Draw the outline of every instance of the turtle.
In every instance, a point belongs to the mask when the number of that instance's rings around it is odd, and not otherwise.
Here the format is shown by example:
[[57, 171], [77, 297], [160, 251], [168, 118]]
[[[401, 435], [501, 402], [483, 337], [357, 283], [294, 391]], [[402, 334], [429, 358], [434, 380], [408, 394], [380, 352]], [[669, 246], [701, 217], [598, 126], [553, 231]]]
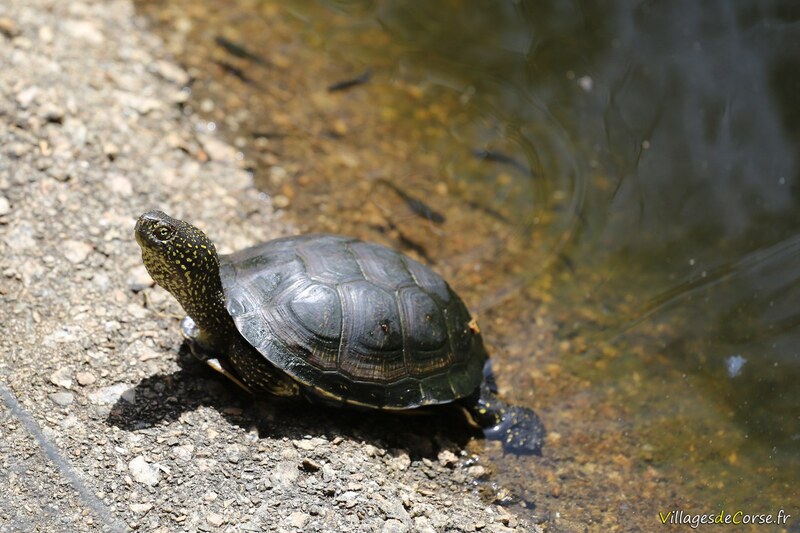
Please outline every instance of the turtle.
[[141, 249], [144, 265], [155, 282], [175, 296], [187, 314], [180, 325], [193, 354], [251, 394], [306, 399], [313, 403], [370, 410], [403, 411], [455, 403], [460, 404], [488, 439], [501, 440], [504, 451], [519, 455], [540, 454], [546, 430], [538, 416], [529, 409], [500, 401], [479, 327], [462, 300], [435, 271], [408, 256], [383, 245], [340, 235], [310, 234], [276, 239], [226, 255], [219, 255], [210, 239], [199, 228], [154, 209], [139, 216], [135, 226], [135, 237]]

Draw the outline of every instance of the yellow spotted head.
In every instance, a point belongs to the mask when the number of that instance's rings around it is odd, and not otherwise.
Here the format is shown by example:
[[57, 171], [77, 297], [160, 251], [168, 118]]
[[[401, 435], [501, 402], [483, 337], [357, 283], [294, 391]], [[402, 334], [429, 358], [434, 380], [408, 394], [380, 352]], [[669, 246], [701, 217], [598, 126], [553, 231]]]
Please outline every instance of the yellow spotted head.
[[143, 262], [147, 270], [156, 283], [173, 294], [185, 310], [200, 328], [204, 337], [209, 338], [228, 333], [228, 328], [232, 326], [231, 318], [225, 310], [223, 291], [219, 274], [219, 261], [214, 245], [202, 231], [188, 223], [171, 217], [160, 211], [150, 211], [140, 216], [135, 227], [135, 237], [141, 249]]

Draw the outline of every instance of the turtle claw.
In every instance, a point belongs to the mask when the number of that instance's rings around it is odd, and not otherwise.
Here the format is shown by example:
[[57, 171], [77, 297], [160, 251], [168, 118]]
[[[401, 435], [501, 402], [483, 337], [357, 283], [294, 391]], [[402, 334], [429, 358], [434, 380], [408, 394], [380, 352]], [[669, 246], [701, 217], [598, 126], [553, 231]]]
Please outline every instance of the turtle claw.
[[241, 381], [232, 373], [225, 368], [218, 358], [210, 358], [205, 360], [206, 364], [211, 368], [224, 376], [230, 380], [246, 392], [252, 395], [253, 393], [252, 389], [251, 389]]

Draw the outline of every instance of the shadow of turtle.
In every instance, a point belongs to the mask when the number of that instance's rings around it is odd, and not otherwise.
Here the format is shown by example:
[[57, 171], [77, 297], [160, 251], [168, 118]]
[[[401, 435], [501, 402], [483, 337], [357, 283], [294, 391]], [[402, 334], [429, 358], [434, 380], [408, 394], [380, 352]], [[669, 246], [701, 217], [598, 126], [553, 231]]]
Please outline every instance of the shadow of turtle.
[[318, 436], [330, 439], [340, 437], [363, 442], [379, 448], [405, 450], [411, 458], [435, 458], [442, 449], [462, 450], [471, 438], [482, 434], [471, 426], [460, 408], [449, 406], [399, 413], [329, 407], [310, 403], [303, 400], [290, 400], [274, 397], [254, 398], [192, 356], [185, 344], [177, 355], [180, 369], [170, 374], [157, 374], [144, 379], [134, 387], [134, 403], [121, 398], [116, 401], [106, 418], [106, 423], [127, 431], [134, 431], [171, 423], [180, 419], [183, 414], [204, 407], [214, 408], [226, 421], [251, 432], [255, 430], [260, 438], [287, 439], [295, 440], [310, 436]]

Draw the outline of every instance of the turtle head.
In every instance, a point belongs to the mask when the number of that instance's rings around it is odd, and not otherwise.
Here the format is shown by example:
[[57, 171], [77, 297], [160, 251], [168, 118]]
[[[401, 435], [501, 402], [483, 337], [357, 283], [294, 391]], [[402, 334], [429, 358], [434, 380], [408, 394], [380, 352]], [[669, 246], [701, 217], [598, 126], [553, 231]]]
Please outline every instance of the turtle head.
[[144, 265], [155, 282], [174, 296], [199, 327], [204, 344], [220, 344], [215, 337], [226, 334], [233, 322], [224, 307], [224, 296], [219, 273], [219, 260], [214, 245], [202, 231], [188, 223], [171, 217], [160, 211], [150, 211], [140, 216], [135, 227], [135, 237], [141, 249]]

